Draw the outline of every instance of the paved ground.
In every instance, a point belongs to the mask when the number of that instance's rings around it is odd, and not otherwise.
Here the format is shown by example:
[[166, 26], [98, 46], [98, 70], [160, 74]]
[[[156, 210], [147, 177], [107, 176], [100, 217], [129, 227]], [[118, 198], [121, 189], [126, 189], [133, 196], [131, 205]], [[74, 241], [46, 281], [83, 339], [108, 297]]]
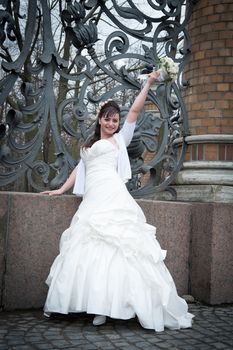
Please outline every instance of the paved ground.
[[165, 330], [164, 332], [156, 333], [151, 330], [145, 330], [138, 323], [136, 319], [125, 321], [108, 319], [107, 323], [103, 326], [97, 327], [92, 326], [92, 315], [80, 314], [66, 316], [56, 315], [49, 319], [44, 318], [41, 310], [6, 312], [0, 313], [0, 349], [22, 350], [51, 349], [81, 350], [102, 349], [125, 349], [130, 350], [137, 349], [150, 350], [154, 349], [191, 350], [196, 349], [200, 350], [227, 349], [233, 349], [233, 305], [211, 307], [196, 303], [194, 304], [189, 304], [189, 309], [195, 316], [195, 321], [192, 329], [185, 329], [177, 331]]

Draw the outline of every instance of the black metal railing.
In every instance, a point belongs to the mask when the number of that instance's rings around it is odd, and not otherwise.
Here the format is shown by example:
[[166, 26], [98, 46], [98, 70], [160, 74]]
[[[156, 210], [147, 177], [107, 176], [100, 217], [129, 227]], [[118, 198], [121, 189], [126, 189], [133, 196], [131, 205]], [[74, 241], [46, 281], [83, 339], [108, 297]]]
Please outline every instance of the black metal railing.
[[127, 188], [137, 197], [148, 195], [168, 188], [182, 165], [186, 148], [185, 142], [178, 149], [175, 140], [188, 134], [188, 124], [187, 115], [180, 91], [187, 85], [182, 78], [182, 72], [190, 51], [190, 40], [186, 27], [191, 15], [194, 1], [174, 0], [123, 1], [109, 0], [72, 1], [46, 0], [0, 0], [0, 55], [2, 63], [0, 90], [0, 184], [3, 189], [21, 178], [26, 180], [20, 190], [40, 190], [59, 187], [66, 179], [70, 170], [77, 164], [80, 144], [93, 129], [95, 110], [100, 102], [109, 98], [117, 100], [121, 106], [123, 121], [136, 93], [142, 88], [138, 77], [143, 67], [154, 67], [158, 58], [166, 55], [173, 58], [179, 65], [179, 74], [176, 82], [158, 84], [149, 92], [148, 105], [140, 115], [133, 140], [128, 149], [132, 167], [133, 177]]

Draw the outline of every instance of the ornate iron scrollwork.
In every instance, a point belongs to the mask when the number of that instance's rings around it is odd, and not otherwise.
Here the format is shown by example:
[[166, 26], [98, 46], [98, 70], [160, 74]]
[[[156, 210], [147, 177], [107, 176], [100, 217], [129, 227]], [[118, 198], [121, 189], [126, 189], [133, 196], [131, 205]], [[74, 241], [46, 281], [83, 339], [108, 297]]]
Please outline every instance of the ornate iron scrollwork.
[[125, 117], [134, 96], [140, 90], [141, 85], [137, 77], [144, 66], [154, 66], [157, 59], [165, 55], [172, 57], [180, 66], [177, 82], [160, 84], [150, 91], [148, 98], [151, 108], [141, 113], [133, 140], [128, 148], [134, 177], [127, 186], [134, 196], [139, 197], [166, 189], [175, 177], [182, 164], [186, 147], [185, 142], [178, 151], [175, 140], [188, 134], [187, 115], [180, 91], [186, 84], [182, 79], [182, 71], [190, 51], [190, 41], [186, 28], [187, 23], [190, 18], [194, 1], [177, 0], [119, 1], [114, 0], [64, 1], [30, 0], [26, 1], [0, 0], [0, 55], [3, 69], [0, 84], [0, 111], [1, 115], [0, 136], [0, 185], [6, 186], [25, 174], [32, 189], [39, 191], [60, 186], [67, 178], [69, 170], [77, 164], [79, 143], [92, 132], [96, 105], [101, 101], [110, 98], [117, 100], [122, 107], [122, 122]]

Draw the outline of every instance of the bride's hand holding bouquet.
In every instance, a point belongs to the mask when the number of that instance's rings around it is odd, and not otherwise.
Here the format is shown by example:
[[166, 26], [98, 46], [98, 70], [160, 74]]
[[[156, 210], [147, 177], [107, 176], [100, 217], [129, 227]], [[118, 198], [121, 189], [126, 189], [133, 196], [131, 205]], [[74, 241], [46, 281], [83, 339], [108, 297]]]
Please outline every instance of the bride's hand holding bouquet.
[[[166, 56], [167, 57], [163, 57], [158, 60], [157, 60], [155, 64], [156, 70], [155, 70], [148, 74], [143, 74], [139, 75], [139, 80], [143, 83], [148, 80], [151, 76], [156, 77], [155, 81], [160, 82], [172, 82], [176, 80], [179, 68], [177, 63], [174, 62], [171, 58]], [[155, 73], [157, 74], [155, 76], [154, 72]]]

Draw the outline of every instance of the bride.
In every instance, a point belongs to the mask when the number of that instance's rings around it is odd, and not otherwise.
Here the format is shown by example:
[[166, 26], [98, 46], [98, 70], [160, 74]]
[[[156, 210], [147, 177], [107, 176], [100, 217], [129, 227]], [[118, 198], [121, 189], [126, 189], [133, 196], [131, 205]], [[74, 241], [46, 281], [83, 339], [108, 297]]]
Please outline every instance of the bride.
[[175, 285], [171, 276], [163, 261], [167, 252], [162, 250], [155, 236], [156, 228], [146, 223], [144, 213], [126, 189], [125, 183], [131, 176], [131, 170], [126, 148], [132, 139], [137, 118], [144, 104], [151, 85], [160, 78], [160, 72], [154, 72], [149, 75], [145, 85], [135, 100], [120, 131], [120, 108], [114, 101], [107, 101], [98, 112], [95, 132], [94, 136], [85, 143], [81, 150], [81, 160], [62, 187], [57, 190], [42, 192], [49, 195], [61, 195], [74, 186], [73, 192], [78, 195], [82, 195], [83, 199], [71, 222], [70, 227], [62, 234], [60, 242], [60, 252], [53, 263], [46, 281], [49, 287], [48, 293], [44, 308], [44, 314], [49, 317], [51, 313], [69, 313], [86, 312], [95, 315], [93, 322], [95, 326], [105, 324], [107, 317], [122, 319], [129, 319], [137, 316], [142, 327], [159, 331], [163, 331], [165, 327], [176, 329], [191, 327], [193, 315], [189, 313], [185, 300], [178, 296]]

